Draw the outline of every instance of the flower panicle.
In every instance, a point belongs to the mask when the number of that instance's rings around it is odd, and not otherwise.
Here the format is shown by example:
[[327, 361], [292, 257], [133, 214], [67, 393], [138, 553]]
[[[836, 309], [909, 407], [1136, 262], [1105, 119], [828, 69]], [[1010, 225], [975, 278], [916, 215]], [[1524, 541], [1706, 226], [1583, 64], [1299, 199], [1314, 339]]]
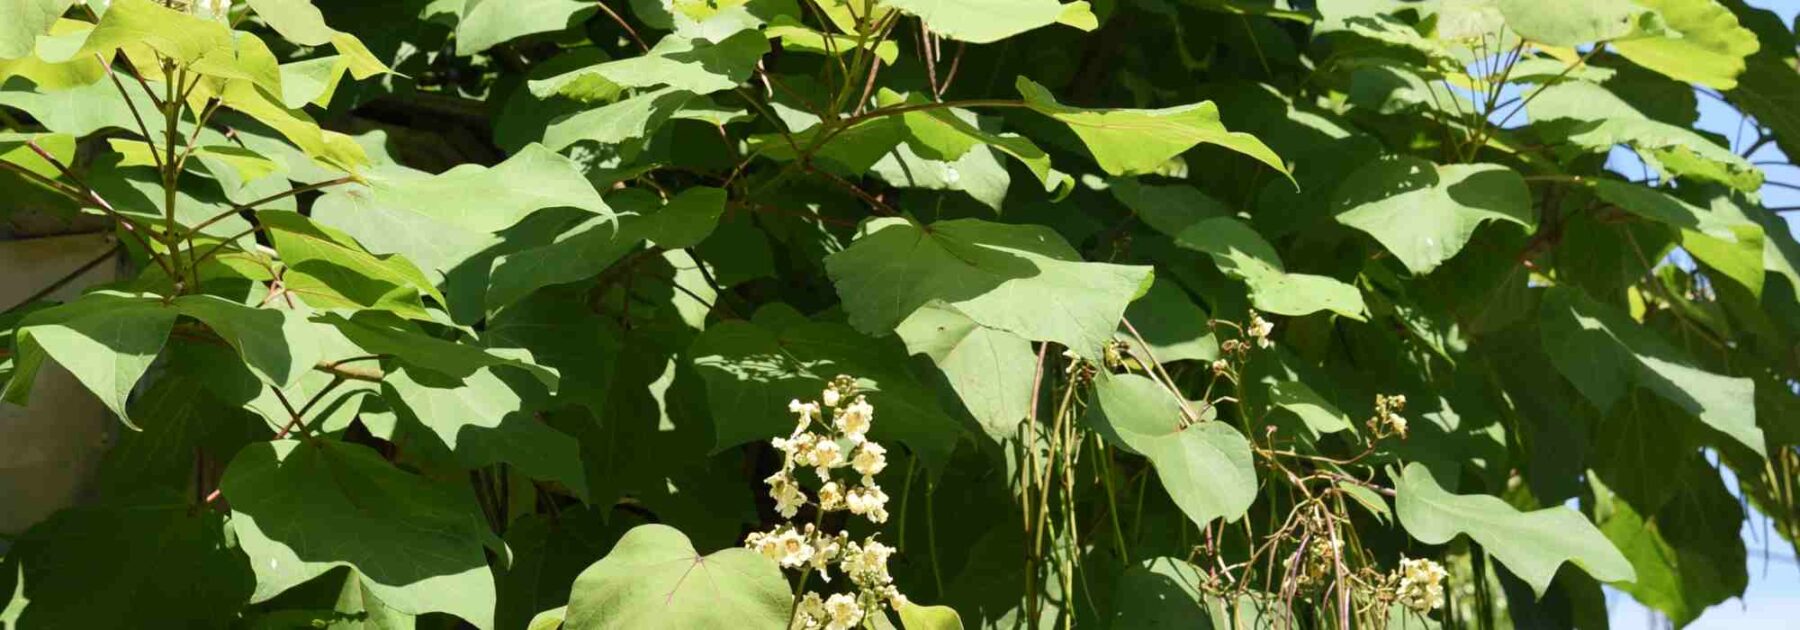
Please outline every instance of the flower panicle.
[[[820, 517], [829, 512], [843, 511], [877, 524], [887, 522], [889, 497], [874, 479], [887, 468], [887, 449], [867, 436], [874, 422], [875, 409], [851, 376], [838, 376], [828, 383], [816, 401], [791, 400], [787, 408], [795, 417], [795, 428], [786, 436], [773, 438], [770, 443], [782, 453], [782, 468], [764, 480], [779, 515], [791, 521], [805, 505], [813, 505]], [[850, 591], [826, 595], [808, 591], [797, 601], [792, 627], [809, 630], [848, 630], [884, 608], [898, 609], [908, 601], [893, 584], [887, 563], [897, 550], [878, 541], [874, 535], [855, 542], [846, 531], [826, 532], [813, 523], [798, 526], [791, 522], [748, 535], [744, 545], [783, 567], [831, 583], [834, 571], [847, 578]], [[810, 467], [820, 483], [810, 498], [797, 471]]]

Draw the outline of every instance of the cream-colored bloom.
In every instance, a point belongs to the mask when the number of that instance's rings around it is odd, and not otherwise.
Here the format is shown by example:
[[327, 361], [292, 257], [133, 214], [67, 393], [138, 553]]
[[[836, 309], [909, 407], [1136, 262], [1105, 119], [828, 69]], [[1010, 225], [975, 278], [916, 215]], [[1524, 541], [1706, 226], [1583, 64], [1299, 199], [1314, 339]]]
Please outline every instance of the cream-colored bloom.
[[781, 471], [765, 479], [765, 483], [770, 486], [770, 496], [776, 503], [777, 512], [781, 514], [783, 518], [791, 518], [797, 513], [799, 506], [804, 505], [806, 501], [806, 497], [790, 474], [786, 471]]
[[1229, 363], [1224, 359], [1218, 359], [1211, 363], [1211, 370], [1216, 374], [1223, 374], [1229, 370]]
[[880, 588], [880, 596], [888, 601], [890, 607], [897, 611], [908, 604], [908, 600], [904, 595], [900, 593], [896, 587], [891, 584]]
[[807, 527], [807, 534], [811, 540], [813, 550], [810, 560], [811, 567], [816, 571], [822, 580], [829, 582], [831, 577], [827, 569], [832, 562], [838, 559], [842, 550], [842, 544], [839, 538], [815, 534], [813, 527], [810, 523]]
[[857, 626], [865, 614], [853, 595], [842, 593], [831, 595], [823, 604], [830, 621], [826, 626], [827, 630], [848, 630]]
[[1399, 573], [1401, 577], [1396, 593], [1401, 603], [1416, 611], [1425, 612], [1442, 607], [1445, 601], [1443, 583], [1448, 574], [1441, 565], [1429, 559], [1412, 559], [1402, 557]]
[[780, 554], [779, 563], [784, 567], [795, 568], [805, 565], [810, 561], [815, 550], [813, 545], [798, 531], [789, 529], [776, 535]]
[[847, 547], [840, 562], [840, 568], [859, 586], [871, 587], [889, 584], [893, 581], [888, 570], [888, 559], [896, 550], [871, 538], [860, 545], [852, 543]]
[[845, 509], [843, 488], [835, 481], [831, 481], [824, 484], [818, 492], [818, 498], [821, 509], [825, 511], [833, 511]]
[[1274, 343], [1270, 337], [1274, 328], [1273, 324], [1264, 319], [1252, 310], [1250, 323], [1247, 328], [1247, 332], [1255, 341], [1259, 348], [1270, 348]]
[[849, 439], [856, 444], [865, 441], [865, 435], [872, 423], [874, 409], [864, 398], [858, 397], [856, 401], [846, 407], [836, 418], [836, 426]]
[[863, 485], [849, 491], [846, 497], [846, 503], [852, 513], [863, 516], [876, 523], [884, 523], [888, 517], [888, 513], [885, 509], [885, 505], [889, 498], [872, 479], [865, 478]]
[[812, 463], [821, 481], [830, 481], [830, 469], [844, 466], [846, 462], [840, 446], [835, 441], [828, 439], [820, 439], [812, 450]]
[[779, 539], [774, 532], [767, 533], [755, 532], [746, 537], [746, 546], [752, 549], [769, 560], [779, 562], [782, 556]]
[[875, 442], [869, 441], [863, 443], [858, 449], [852, 460], [852, 467], [860, 474], [867, 477], [871, 477], [881, 472], [887, 465], [885, 458], [885, 448]]
[[797, 414], [797, 425], [794, 433], [799, 433], [808, 429], [815, 418], [819, 416], [820, 409], [818, 403], [803, 403], [796, 399], [789, 403], [789, 412]]
[[797, 605], [794, 627], [810, 630], [822, 627], [828, 616], [824, 602], [816, 592], [807, 592]]
[[834, 387], [826, 388], [822, 393], [821, 398], [825, 406], [833, 408], [837, 407], [841, 401], [841, 393]]

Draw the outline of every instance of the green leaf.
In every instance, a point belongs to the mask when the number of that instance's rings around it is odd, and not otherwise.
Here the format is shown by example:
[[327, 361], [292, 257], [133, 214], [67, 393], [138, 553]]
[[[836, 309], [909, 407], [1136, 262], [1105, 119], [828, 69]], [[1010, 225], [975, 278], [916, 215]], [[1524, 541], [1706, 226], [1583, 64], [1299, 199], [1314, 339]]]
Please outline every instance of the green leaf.
[[1610, 582], [1630, 581], [1636, 578], [1630, 562], [1581, 514], [1567, 507], [1553, 507], [1522, 513], [1494, 495], [1458, 495], [1444, 491], [1425, 464], [1409, 463], [1396, 483], [1396, 507], [1401, 525], [1415, 540], [1434, 545], [1448, 543], [1459, 534], [1466, 534], [1531, 587], [1541, 597], [1563, 562], [1572, 562], [1600, 581]]
[[1760, 188], [1764, 178], [1763, 173], [1747, 160], [1692, 130], [1653, 119], [1604, 87], [1583, 81], [1567, 81], [1546, 87], [1528, 105], [1527, 111], [1540, 131], [1549, 137], [1595, 153], [1607, 151], [1620, 144], [1630, 146], [1653, 168], [1659, 172], [1717, 182], [1749, 193]]
[[268, 231], [286, 269], [282, 286], [312, 306], [323, 309], [362, 308], [385, 310], [413, 319], [432, 320], [421, 299], [429, 296], [441, 305], [448, 302], [416, 266], [397, 256], [375, 256], [364, 249], [348, 235], [294, 212], [280, 211], [257, 212], [257, 219]]
[[901, 619], [901, 627], [905, 630], [962, 630], [964, 626], [960, 617], [954, 609], [947, 606], [923, 606], [909, 602], [897, 609], [898, 614]]
[[0, 161], [20, 166], [33, 173], [48, 178], [55, 179], [60, 177], [60, 169], [40, 156], [28, 143], [34, 143], [65, 165], [70, 163], [75, 153], [75, 137], [66, 134], [50, 133], [28, 133], [0, 132]]
[[721, 449], [792, 433], [794, 419], [786, 404], [793, 399], [815, 400], [826, 383], [840, 374], [853, 375], [878, 412], [871, 435], [880, 439], [893, 438], [905, 443], [934, 469], [946, 464], [961, 433], [957, 423], [938, 406], [936, 395], [912, 374], [900, 346], [891, 340], [873, 340], [840, 323], [807, 321], [786, 306], [769, 306], [758, 312], [752, 321], [727, 321], [711, 326], [695, 340], [690, 351], [694, 365], [706, 384], [707, 398], [715, 414], [716, 449]]
[[303, 46], [320, 46], [330, 42], [337, 32], [326, 25], [323, 15], [309, 0], [246, 0], [259, 17], [285, 39]]
[[393, 409], [428, 429], [469, 469], [505, 462], [531, 478], [561, 483], [584, 501], [588, 494], [578, 445], [574, 439], [538, 421], [523, 405], [520, 395], [490, 368], [480, 368], [458, 383], [404, 368], [386, 373], [381, 384]]
[[668, 201], [666, 205], [642, 218], [632, 220], [629, 230], [665, 249], [679, 249], [693, 247], [711, 235], [725, 209], [728, 194], [723, 189], [701, 186], [695, 186], [683, 190]]
[[643, 235], [616, 217], [595, 217], [579, 223], [556, 238], [553, 243], [500, 256], [494, 263], [490, 284], [486, 297], [486, 310], [493, 312], [521, 299], [538, 289], [548, 286], [576, 281], [596, 275], [642, 244]]
[[328, 440], [309, 442], [285, 440], [248, 446], [235, 457], [225, 472], [220, 487], [232, 510], [231, 526], [257, 577], [253, 602], [262, 602], [340, 566], [349, 567], [368, 591], [396, 610], [412, 615], [443, 611], [484, 629], [492, 627], [495, 598], [494, 582], [482, 549], [491, 538], [467, 483], [440, 484], [399, 470], [367, 447]]
[[8, 596], [24, 608], [13, 627], [74, 628], [163, 627], [226, 627], [251, 594], [251, 575], [242, 557], [226, 542], [224, 520], [211, 510], [194, 510], [177, 495], [164, 504], [80, 507], [64, 510], [39, 523], [12, 542], [0, 572], [0, 609], [7, 609]]
[[1700, 370], [1676, 348], [1622, 312], [1597, 302], [1575, 288], [1550, 288], [1543, 300], [1541, 321], [1544, 348], [1557, 369], [1602, 411], [1609, 409], [1635, 384], [1647, 389], [1758, 454], [1767, 454], [1763, 432], [1756, 426], [1753, 379], [1728, 377]]
[[[47, 130], [76, 137], [84, 137], [104, 129], [119, 129], [136, 133], [137, 129], [130, 107], [136, 107], [139, 112], [155, 112], [155, 106], [143, 90], [128, 90], [123, 98], [112, 82], [98, 80], [60, 89], [42, 85], [26, 85], [26, 81], [6, 80], [4, 89], [0, 89], [0, 104], [26, 111]], [[153, 89], [159, 89], [159, 84], [151, 83]]]
[[1312, 431], [1317, 434], [1323, 434], [1354, 429], [1348, 417], [1331, 403], [1302, 382], [1296, 381], [1277, 381], [1270, 384], [1270, 405], [1294, 414]]
[[1748, 582], [1745, 544], [1739, 531], [1744, 517], [1741, 505], [1721, 481], [1718, 471], [1691, 455], [1672, 471], [1668, 460], [1661, 463], [1656, 477], [1675, 488], [1671, 501], [1646, 517], [1623, 499], [1597, 488], [1596, 495], [1602, 502], [1600, 529], [1633, 564], [1636, 580], [1613, 584], [1649, 607], [1663, 612], [1676, 624], [1688, 624], [1710, 607], [1743, 594]]
[[[934, 108], [908, 112], [898, 115], [908, 134], [907, 143], [913, 152], [924, 159], [955, 162], [980, 145], [987, 145], [1016, 159], [1037, 177], [1047, 191], [1064, 194], [1075, 185], [1072, 178], [1053, 169], [1049, 155], [1030, 140], [1017, 134], [994, 133], [983, 130], [974, 113], [960, 108]], [[877, 102], [883, 107], [919, 106], [929, 102], [923, 95], [904, 95], [884, 88], [877, 95]]]
[[[1127, 308], [1125, 318], [1116, 334], [1116, 338], [1130, 343], [1132, 354], [1141, 354], [1140, 350], [1147, 349], [1160, 362], [1196, 360], [1209, 362], [1219, 357], [1218, 343], [1208, 323], [1209, 315], [1197, 305], [1179, 285], [1167, 279], [1153, 283], [1149, 290]], [[1149, 347], [1141, 348], [1137, 336], [1124, 326], [1128, 321]]]
[[747, 80], [763, 55], [769, 52], [768, 38], [756, 31], [746, 30], [717, 42], [673, 36], [666, 37], [644, 55], [604, 62], [528, 82], [531, 93], [541, 98], [564, 96], [578, 98], [594, 89], [595, 84], [606, 86], [610, 90], [667, 86], [696, 94], [706, 94], [732, 89]]
[[1509, 221], [1531, 230], [1536, 220], [1528, 188], [1516, 170], [1493, 164], [1438, 165], [1412, 156], [1392, 156], [1365, 166], [1352, 173], [1338, 189], [1334, 203], [1337, 221], [1372, 235], [1415, 274], [1427, 274], [1460, 251], [1481, 224], [1490, 221]]
[[1667, 194], [1639, 185], [1609, 180], [1596, 180], [1590, 183], [1600, 198], [1629, 212], [1677, 229], [1681, 246], [1696, 258], [1747, 288], [1754, 295], [1761, 295], [1765, 277], [1764, 231], [1761, 226], [1737, 216], [1732, 216], [1695, 206]]
[[129, 395], [162, 349], [179, 313], [154, 295], [99, 291], [62, 305], [33, 312], [20, 322], [14, 342], [16, 351], [14, 373], [5, 390], [3, 399], [16, 404], [27, 404], [33, 381], [46, 356], [55, 359], [128, 425], [136, 429], [127, 412]]
[[1221, 202], [1192, 186], [1186, 185], [1153, 185], [1141, 183], [1135, 178], [1123, 178], [1110, 181], [1110, 192], [1139, 219], [1156, 231], [1174, 238], [1190, 226], [1206, 219], [1231, 216], [1231, 210]]
[[[1111, 608], [1108, 628], [1213, 628], [1208, 598], [1199, 588], [1208, 580], [1206, 574], [1191, 564], [1178, 558], [1156, 557], [1126, 568], [1119, 577], [1113, 589], [1116, 598]], [[1229, 625], [1220, 630], [1237, 630]]]
[[72, 4], [74, 0], [0, 0], [0, 59], [13, 59], [32, 56], [38, 36], [49, 33], [56, 22]]
[[1244, 515], [1257, 496], [1257, 485], [1249, 442], [1238, 431], [1218, 420], [1202, 420], [1183, 428], [1183, 410], [1173, 394], [1153, 380], [1128, 373], [1096, 379], [1095, 394], [1100, 417], [1089, 421], [1103, 423], [1124, 446], [1149, 458], [1161, 484], [1185, 515], [1203, 528], [1219, 517], [1232, 522]]
[[110, 60], [118, 49], [141, 45], [180, 65], [189, 72], [232, 81], [250, 90], [263, 89], [278, 92], [280, 88], [277, 62], [265, 45], [252, 36], [237, 38], [226, 24], [168, 8], [151, 0], [114, 0], [80, 48], [66, 57], [43, 55], [47, 61], [67, 61], [73, 58], [100, 56]]
[[568, 630], [602, 630], [639, 628], [720, 627], [755, 629], [786, 628], [793, 599], [778, 565], [746, 548], [730, 548], [701, 557], [681, 531], [664, 525], [642, 525], [628, 532], [605, 558], [581, 573], [573, 587], [564, 625]]
[[1683, 82], [1695, 83], [1723, 90], [1735, 89], [1738, 77], [1746, 68], [1746, 58], [1759, 49], [1757, 35], [1741, 26], [1730, 10], [1713, 0], [1633, 0], [1639, 5], [1656, 11], [1669, 32], [1651, 36], [1622, 39], [1613, 43], [1613, 47], [1628, 60]]
[[349, 318], [334, 314], [320, 316], [317, 320], [336, 327], [350, 340], [369, 353], [392, 356], [413, 366], [458, 379], [471, 377], [484, 368], [506, 366], [519, 369], [532, 376], [553, 394], [561, 379], [556, 371], [536, 364], [527, 350], [484, 349], [474, 345], [447, 340], [424, 334], [412, 323], [384, 313], [366, 311]]
[[561, 151], [582, 142], [592, 142], [609, 147], [614, 147], [621, 158], [629, 162], [643, 151], [650, 137], [678, 110], [695, 97], [693, 93], [673, 87], [667, 87], [633, 96], [601, 107], [559, 117], [551, 122], [543, 131], [543, 143], [552, 150]]
[[1592, 0], [1581, 2], [1562, 2], [1558, 0], [1495, 0], [1507, 26], [1524, 38], [1555, 46], [1567, 46], [1618, 39], [1632, 33], [1645, 11], [1630, 0]]
[[[969, 219], [942, 221], [925, 227], [895, 217], [867, 222], [864, 235], [843, 251], [826, 257], [825, 263], [853, 327], [872, 335], [886, 335], [919, 308], [935, 300], [955, 308], [979, 324], [1038, 341], [1054, 341], [1093, 357], [1113, 335], [1127, 305], [1151, 279], [1151, 268], [1086, 262], [1054, 232], [1041, 226], [1001, 224]], [[1056, 310], [1046, 313], [1041, 304], [1055, 304]]]
[[1055, 0], [884, 0], [884, 4], [919, 17], [933, 32], [952, 39], [974, 43], [990, 43], [1049, 25], [1060, 23], [1090, 32], [1099, 26], [1088, 2], [1078, 1], [1062, 4]]
[[998, 442], [1010, 441], [1018, 435], [1018, 424], [1028, 415], [1035, 361], [1030, 342], [1014, 334], [983, 326], [951, 307], [936, 303], [919, 308], [895, 329], [911, 353], [927, 355], [943, 373], [969, 412], [990, 438]]
[[1211, 101], [1157, 110], [1133, 109], [1090, 110], [1060, 105], [1050, 90], [1021, 76], [1016, 86], [1030, 108], [1064, 123], [1083, 141], [1103, 170], [1112, 175], [1124, 175], [1154, 173], [1168, 161], [1201, 144], [1215, 144], [1255, 159], [1291, 178], [1291, 174], [1278, 155], [1251, 134], [1228, 131], [1220, 121], [1217, 107]]
[[459, 10], [460, 19], [456, 28], [456, 54], [466, 56], [481, 52], [494, 46], [521, 37], [540, 33], [557, 32], [580, 23], [599, 10], [593, 3], [582, 0], [468, 0]]
[[334, 212], [413, 213], [426, 219], [473, 232], [492, 233], [509, 228], [534, 212], [547, 208], [574, 207], [603, 217], [613, 213], [574, 161], [534, 143], [492, 168], [467, 163], [437, 175], [421, 175], [403, 171], [389, 171], [390, 175], [370, 174], [368, 189], [340, 189], [320, 201], [349, 206]]
[[275, 130], [307, 156], [321, 165], [339, 172], [354, 173], [370, 161], [363, 148], [350, 136], [337, 132], [323, 129], [307, 112], [289, 108], [272, 94], [281, 94], [263, 90], [244, 82], [230, 82], [219, 97], [224, 104]]
[[1360, 291], [1354, 287], [1329, 277], [1286, 272], [1274, 247], [1248, 225], [1234, 218], [1220, 217], [1200, 221], [1183, 230], [1176, 238], [1177, 245], [1210, 255], [1224, 273], [1245, 281], [1250, 289], [1250, 298], [1255, 307], [1266, 312], [1298, 316], [1326, 310], [1360, 321], [1368, 316]]
[[325, 358], [314, 324], [303, 313], [293, 310], [256, 308], [209, 295], [189, 295], [175, 299], [172, 304], [179, 313], [202, 321], [236, 350], [252, 372], [266, 383], [279, 388], [288, 388]]

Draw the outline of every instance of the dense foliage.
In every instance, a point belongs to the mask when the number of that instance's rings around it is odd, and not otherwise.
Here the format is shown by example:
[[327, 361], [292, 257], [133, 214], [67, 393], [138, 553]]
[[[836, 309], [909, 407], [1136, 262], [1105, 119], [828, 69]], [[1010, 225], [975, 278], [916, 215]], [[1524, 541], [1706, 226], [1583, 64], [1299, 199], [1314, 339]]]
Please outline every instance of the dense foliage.
[[[68, 371], [123, 422], [84, 502], [14, 538], [0, 568], [0, 622], [21, 628], [195, 627], [782, 628], [1429, 626], [1605, 627], [1604, 583], [1683, 623], [1746, 587], [1745, 501], [1791, 544], [1800, 538], [1800, 243], [1757, 195], [1766, 175], [1745, 156], [1767, 143], [1800, 152], [1800, 77], [1792, 28], [1737, 0], [315, 0], [0, 0], [0, 216], [27, 213], [114, 234], [133, 275], [60, 304], [38, 299], [0, 315], [4, 400], [22, 406], [52, 364]], [[1696, 127], [1696, 98], [1720, 99], [1755, 119], [1760, 138], [1744, 155]], [[1643, 163], [1636, 174], [1606, 168], [1627, 152]]]

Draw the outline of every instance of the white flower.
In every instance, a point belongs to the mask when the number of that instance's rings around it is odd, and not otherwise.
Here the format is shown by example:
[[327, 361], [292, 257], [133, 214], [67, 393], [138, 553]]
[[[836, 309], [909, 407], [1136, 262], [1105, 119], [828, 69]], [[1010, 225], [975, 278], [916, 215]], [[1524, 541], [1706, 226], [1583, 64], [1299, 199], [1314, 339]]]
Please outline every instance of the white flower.
[[828, 614], [823, 601], [816, 592], [808, 592], [800, 601], [797, 607], [797, 613], [794, 627], [810, 629], [820, 628]]
[[799, 506], [804, 505], [807, 498], [787, 471], [781, 471], [765, 479], [765, 483], [770, 486], [770, 497], [775, 500], [777, 512], [785, 518], [792, 518], [798, 511]]
[[1441, 565], [1429, 559], [1413, 559], [1402, 557], [1400, 572], [1401, 578], [1396, 592], [1402, 603], [1415, 611], [1426, 612], [1442, 607], [1445, 601], [1443, 583], [1448, 574]]
[[1216, 359], [1211, 365], [1212, 371], [1216, 374], [1223, 374], [1229, 370], [1229, 363], [1224, 359]]
[[1265, 320], [1252, 310], [1250, 322], [1247, 329], [1248, 334], [1255, 339], [1259, 348], [1270, 348], [1274, 342], [1269, 338], [1273, 331], [1274, 327], [1272, 323]]
[[798, 531], [789, 529], [776, 535], [778, 548], [780, 555], [778, 561], [783, 567], [796, 568], [806, 564], [810, 561], [815, 550], [813, 545]]
[[829, 617], [829, 622], [826, 626], [827, 630], [849, 630], [861, 622], [864, 612], [851, 594], [839, 593], [831, 596], [824, 603], [825, 610]]
[[829, 472], [831, 468], [842, 467], [846, 462], [840, 446], [834, 441], [827, 439], [821, 439], [814, 447], [812, 453], [812, 463], [821, 481], [830, 481]]
[[779, 539], [774, 532], [767, 533], [755, 532], [746, 537], [746, 547], [750, 548], [771, 561], [779, 562], [782, 556]]
[[798, 415], [797, 424], [795, 431], [796, 434], [805, 431], [819, 414], [820, 407], [815, 403], [802, 403], [796, 399], [791, 401], [788, 408], [790, 412]]
[[890, 607], [896, 610], [903, 608], [908, 604], [908, 599], [891, 584], [883, 587], [880, 592], [881, 597], [888, 600]]
[[864, 485], [853, 489], [846, 495], [846, 502], [851, 512], [865, 517], [876, 523], [884, 523], [887, 519], [888, 513], [885, 509], [885, 505], [889, 498], [871, 479], [864, 479]]
[[852, 467], [863, 476], [871, 477], [881, 472], [887, 465], [885, 458], [885, 448], [874, 442], [870, 441], [862, 443], [852, 460]]
[[821, 397], [825, 406], [835, 408], [841, 401], [841, 394], [834, 386], [823, 390]]
[[840, 568], [856, 583], [861, 586], [876, 586], [890, 584], [892, 580], [887, 567], [889, 557], [894, 553], [895, 549], [878, 542], [872, 538], [859, 545], [853, 543], [848, 546], [840, 562]]
[[1394, 428], [1395, 432], [1403, 436], [1407, 435], [1408, 427], [1408, 421], [1402, 416], [1398, 414], [1392, 414], [1389, 418], [1390, 425]]
[[824, 484], [818, 492], [818, 498], [821, 510], [828, 511], [845, 509], [843, 489], [836, 481], [831, 481]]
[[810, 523], [807, 527], [807, 533], [811, 538], [813, 550], [810, 560], [811, 567], [817, 571], [822, 580], [830, 582], [830, 575], [827, 570], [830, 563], [839, 557], [842, 546], [838, 537], [831, 537], [814, 534], [813, 527]]
[[845, 408], [836, 418], [836, 425], [852, 442], [859, 443], [863, 442], [872, 422], [874, 409], [864, 398], [858, 397], [856, 401]]

